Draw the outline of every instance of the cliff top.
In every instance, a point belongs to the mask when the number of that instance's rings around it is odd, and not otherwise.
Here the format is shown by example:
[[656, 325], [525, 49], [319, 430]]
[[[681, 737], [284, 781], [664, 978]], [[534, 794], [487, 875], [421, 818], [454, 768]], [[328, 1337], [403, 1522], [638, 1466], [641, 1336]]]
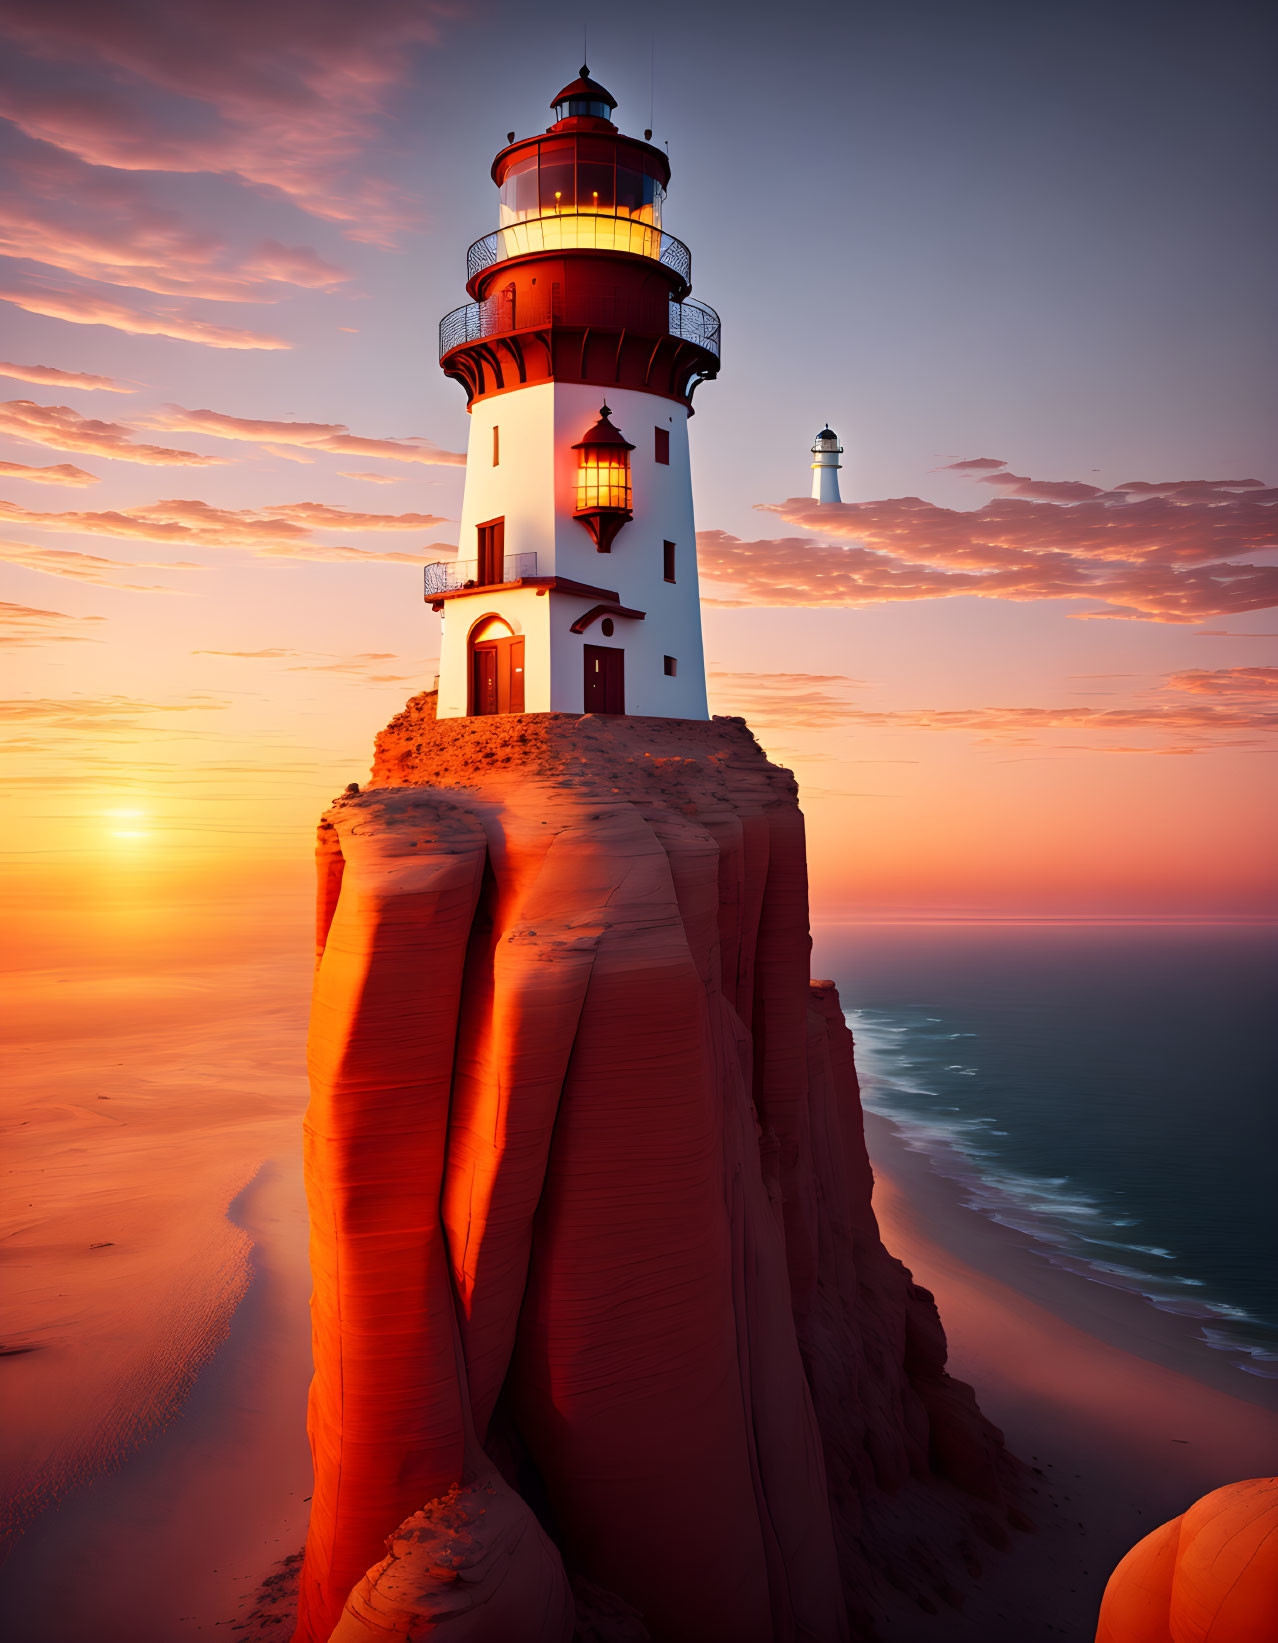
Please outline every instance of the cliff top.
[[589, 714], [547, 713], [435, 719], [435, 692], [414, 696], [376, 738], [371, 787], [423, 786], [481, 790], [513, 781], [575, 788], [604, 797], [691, 799], [690, 784], [704, 797], [729, 783], [739, 796], [744, 781], [758, 802], [794, 805], [798, 789], [791, 772], [771, 763], [742, 718], [722, 717], [701, 721]]

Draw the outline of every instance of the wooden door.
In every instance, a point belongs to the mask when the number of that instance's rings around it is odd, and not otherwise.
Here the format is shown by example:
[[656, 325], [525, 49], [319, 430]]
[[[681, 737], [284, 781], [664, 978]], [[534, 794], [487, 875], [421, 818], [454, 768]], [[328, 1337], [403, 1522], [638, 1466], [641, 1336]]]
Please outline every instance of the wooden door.
[[498, 643], [485, 643], [474, 646], [472, 658], [472, 715], [496, 714], [499, 710], [498, 699]]
[[584, 712], [624, 714], [624, 649], [617, 647], [586, 645], [584, 649]]
[[495, 585], [504, 582], [504, 517], [478, 525], [478, 581], [481, 586]]
[[472, 679], [471, 714], [476, 715], [507, 713], [523, 713], [525, 706], [524, 673], [524, 638], [518, 637], [480, 642], [474, 646], [472, 656]]

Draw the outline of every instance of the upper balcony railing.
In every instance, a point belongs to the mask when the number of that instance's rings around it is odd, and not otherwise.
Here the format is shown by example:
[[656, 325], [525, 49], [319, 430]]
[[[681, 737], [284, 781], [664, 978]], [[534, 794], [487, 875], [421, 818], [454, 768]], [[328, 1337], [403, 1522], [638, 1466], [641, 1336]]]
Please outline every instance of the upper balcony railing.
[[[447, 314], [439, 324], [439, 359], [462, 344], [554, 325], [591, 326], [614, 330], [636, 324], [632, 305], [610, 297], [540, 298], [535, 302], [503, 292], [479, 302], [465, 304]], [[668, 335], [696, 343], [718, 358], [720, 353], [720, 319], [712, 307], [688, 297], [681, 302], [670, 299], [654, 307], [650, 314], [640, 316], [640, 322]]]
[[504, 555], [502, 574], [499, 582], [479, 582], [480, 567], [479, 560], [435, 562], [424, 566], [424, 593], [428, 597], [473, 587], [503, 585], [537, 575], [537, 554], [534, 552]]
[[473, 243], [467, 252], [467, 277], [469, 282], [488, 268], [520, 255], [576, 249], [619, 251], [648, 258], [673, 271], [687, 288], [691, 286], [691, 252], [685, 243], [637, 217], [589, 212], [565, 212], [529, 217], [487, 235]]

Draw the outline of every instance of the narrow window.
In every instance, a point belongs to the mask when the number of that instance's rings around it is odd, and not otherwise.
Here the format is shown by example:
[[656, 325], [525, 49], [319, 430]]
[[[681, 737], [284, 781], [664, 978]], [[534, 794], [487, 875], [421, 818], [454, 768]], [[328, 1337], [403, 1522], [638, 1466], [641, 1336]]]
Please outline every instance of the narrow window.
[[675, 560], [676, 548], [675, 543], [667, 540], [663, 542], [664, 570], [664, 580], [673, 584], [676, 580]]
[[478, 525], [478, 549], [477, 580], [480, 585], [500, 584], [505, 580], [504, 569], [504, 517]]
[[500, 464], [500, 455], [499, 426], [494, 425], [492, 429], [492, 464], [494, 467]]
[[668, 677], [675, 677], [677, 673], [677, 659], [668, 655], [664, 657], [664, 674]]
[[655, 459], [658, 464], [669, 465], [670, 457], [670, 435], [668, 429], [657, 426], [655, 430]]

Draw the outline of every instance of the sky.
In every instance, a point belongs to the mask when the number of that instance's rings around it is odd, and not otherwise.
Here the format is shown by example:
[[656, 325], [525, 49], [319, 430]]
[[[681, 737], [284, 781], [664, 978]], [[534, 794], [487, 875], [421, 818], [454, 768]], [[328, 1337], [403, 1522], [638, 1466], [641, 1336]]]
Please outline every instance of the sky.
[[[437, 320], [464, 299], [465, 247], [497, 224], [489, 164], [510, 130], [536, 132], [583, 57], [618, 99], [621, 128], [669, 145], [673, 172], [664, 225], [693, 247], [695, 294], [723, 315], [723, 372], [695, 395], [693, 466], [713, 707], [746, 716], [768, 751], [797, 772], [810, 831], [813, 909], [821, 918], [1247, 918], [1278, 915], [1273, 818], [1278, 698], [1273, 27], [1261, 5], [900, 3], [793, 8], [658, 3], [600, 16], [581, 6], [326, 0], [114, 0], [0, 0], [0, 572], [4, 646], [3, 867], [54, 955], [73, 947], [74, 908], [110, 903], [110, 931], [133, 901], [207, 912], [235, 887], [304, 884], [315, 818], [335, 792], [366, 776], [374, 733], [435, 674], [439, 622], [421, 602], [419, 565], [455, 551], [466, 435], [464, 396], [437, 368]], [[845, 443], [842, 507], [809, 502], [811, 438], [828, 419]]]

